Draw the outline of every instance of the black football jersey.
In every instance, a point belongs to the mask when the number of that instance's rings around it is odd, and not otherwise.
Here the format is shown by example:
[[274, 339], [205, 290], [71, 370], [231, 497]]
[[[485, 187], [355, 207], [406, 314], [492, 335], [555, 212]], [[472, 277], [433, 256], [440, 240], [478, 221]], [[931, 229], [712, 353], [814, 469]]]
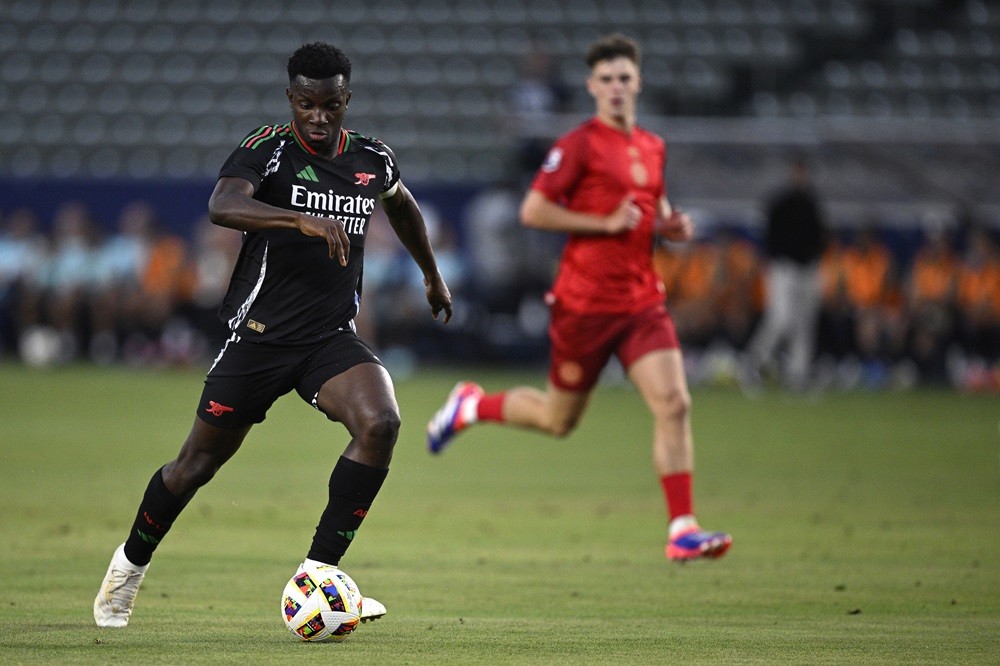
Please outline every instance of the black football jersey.
[[347, 267], [330, 257], [327, 241], [290, 229], [272, 229], [244, 233], [243, 244], [219, 316], [239, 337], [252, 341], [285, 344], [300, 344], [318, 341], [343, 328], [352, 327], [360, 302], [365, 239], [373, 210], [380, 199], [391, 195], [399, 184], [399, 172], [393, 152], [379, 141], [342, 128], [336, 155], [330, 160], [317, 154], [298, 137], [292, 123], [261, 127], [248, 135], [220, 169], [220, 177], [240, 177], [254, 184], [254, 199], [273, 206], [341, 220], [351, 242]]

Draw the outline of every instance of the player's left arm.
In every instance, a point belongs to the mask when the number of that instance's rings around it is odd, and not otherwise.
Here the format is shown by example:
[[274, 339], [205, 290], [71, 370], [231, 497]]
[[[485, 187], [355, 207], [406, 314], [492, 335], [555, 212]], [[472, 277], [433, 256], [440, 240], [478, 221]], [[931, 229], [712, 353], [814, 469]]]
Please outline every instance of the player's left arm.
[[660, 218], [657, 225], [657, 234], [670, 242], [682, 242], [691, 240], [694, 235], [693, 221], [688, 214], [672, 207], [666, 196], [662, 196], [659, 201], [659, 208]]
[[384, 196], [381, 200], [389, 221], [395, 233], [423, 273], [426, 295], [432, 310], [432, 315], [436, 320], [440, 312], [445, 311], [444, 323], [448, 322], [452, 315], [452, 305], [450, 292], [439, 271], [433, 251], [428, 238], [423, 217], [416, 200], [400, 180], [393, 187], [389, 196]]

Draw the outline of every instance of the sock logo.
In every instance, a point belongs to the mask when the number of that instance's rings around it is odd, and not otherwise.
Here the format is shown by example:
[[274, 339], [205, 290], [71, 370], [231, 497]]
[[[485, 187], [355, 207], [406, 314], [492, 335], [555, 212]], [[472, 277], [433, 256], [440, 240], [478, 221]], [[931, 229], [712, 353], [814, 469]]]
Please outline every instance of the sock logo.
[[337, 534], [343, 537], [349, 541], [352, 541], [358, 531], [354, 530], [349, 530], [347, 531], [338, 531]]
[[140, 530], [136, 530], [138, 535], [144, 542], [155, 545], [159, 543], [159, 539], [156, 538], [151, 535], [145, 533]]
[[209, 401], [209, 407], [205, 411], [217, 417], [221, 416], [227, 412], [233, 412], [234, 408], [220, 404], [215, 401]]
[[359, 509], [353, 512], [354, 517], [355, 516], [364, 519], [367, 515], [368, 511], [365, 509]]
[[142, 515], [148, 524], [155, 529], [162, 532], [166, 531], [168, 528], [158, 523], [151, 517], [149, 513], [144, 511]]

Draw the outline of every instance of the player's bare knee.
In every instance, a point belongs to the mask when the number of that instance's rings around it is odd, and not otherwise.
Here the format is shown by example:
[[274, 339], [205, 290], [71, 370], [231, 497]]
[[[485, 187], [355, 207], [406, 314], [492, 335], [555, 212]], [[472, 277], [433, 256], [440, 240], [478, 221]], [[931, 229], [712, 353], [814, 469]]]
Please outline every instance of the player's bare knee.
[[380, 447], [388, 445], [390, 449], [397, 439], [400, 427], [400, 415], [394, 410], [387, 409], [367, 414], [360, 425], [357, 439], [360, 441], [369, 442]]
[[681, 420], [687, 418], [691, 409], [691, 397], [688, 391], [681, 389], [677, 389], [666, 392], [656, 402], [656, 410], [664, 417], [671, 420]]
[[212, 479], [220, 467], [210, 456], [201, 455], [183, 456], [164, 467], [162, 472], [165, 485], [175, 495], [181, 497], [188, 495], [205, 485]]

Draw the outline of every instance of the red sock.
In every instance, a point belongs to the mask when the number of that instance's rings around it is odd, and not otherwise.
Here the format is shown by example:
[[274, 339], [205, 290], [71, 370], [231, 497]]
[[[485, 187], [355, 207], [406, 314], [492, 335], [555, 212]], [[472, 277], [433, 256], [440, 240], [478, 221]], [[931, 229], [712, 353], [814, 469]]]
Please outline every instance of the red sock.
[[506, 391], [501, 393], [484, 395], [480, 398], [477, 409], [477, 416], [478, 420], [483, 421], [504, 422], [502, 410], [506, 395]]
[[678, 516], [689, 515], [693, 514], [692, 472], [680, 472], [663, 476], [660, 478], [666, 502], [669, 518], [672, 520]]

